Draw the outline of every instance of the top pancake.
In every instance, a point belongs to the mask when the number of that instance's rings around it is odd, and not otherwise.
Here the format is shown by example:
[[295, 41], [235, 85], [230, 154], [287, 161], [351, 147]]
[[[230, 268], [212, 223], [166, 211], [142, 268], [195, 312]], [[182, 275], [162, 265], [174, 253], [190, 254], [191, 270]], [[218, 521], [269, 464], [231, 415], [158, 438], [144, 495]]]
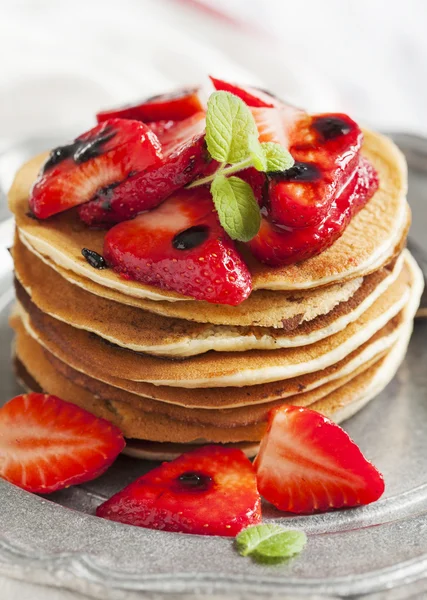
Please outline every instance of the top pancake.
[[[253, 276], [254, 290], [303, 290], [340, 282], [373, 272], [391, 260], [406, 234], [409, 223], [409, 210], [405, 199], [407, 178], [405, 162], [402, 155], [390, 140], [380, 135], [366, 131], [362, 153], [373, 163], [379, 174], [380, 186], [374, 196], [352, 221], [340, 239], [330, 248], [321, 254], [301, 263], [282, 268], [272, 268], [261, 264], [251, 258], [249, 266]], [[187, 299], [175, 293], [165, 291], [133, 281], [125, 280], [110, 269], [100, 271], [90, 267], [80, 253], [84, 246], [102, 254], [104, 232], [90, 229], [80, 222], [74, 210], [67, 211], [44, 221], [38, 221], [28, 216], [28, 197], [30, 189], [46, 156], [35, 157], [20, 169], [11, 188], [9, 199], [10, 208], [15, 215], [21, 239], [38, 252], [58, 265], [100, 285], [133, 297], [174, 303]]]

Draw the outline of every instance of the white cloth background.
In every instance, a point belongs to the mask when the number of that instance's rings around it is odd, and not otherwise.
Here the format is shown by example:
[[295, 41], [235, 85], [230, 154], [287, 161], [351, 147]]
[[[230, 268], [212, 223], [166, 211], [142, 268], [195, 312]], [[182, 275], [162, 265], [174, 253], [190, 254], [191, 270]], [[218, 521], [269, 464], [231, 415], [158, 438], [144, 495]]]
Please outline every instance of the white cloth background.
[[[232, 18], [226, 20], [195, 8], [196, 0], [0, 0], [0, 150], [25, 139], [43, 136], [70, 136], [93, 124], [95, 110], [169, 89], [177, 85], [196, 82], [211, 74], [237, 81], [259, 84], [312, 111], [345, 110], [363, 122], [385, 130], [403, 130], [427, 134], [427, 35], [427, 3], [422, 0], [201, 0], [203, 4], [228, 13]], [[74, 600], [75, 594], [0, 579], [0, 597], [5, 600]], [[243, 29], [236, 28], [236, 19], [247, 24]]]

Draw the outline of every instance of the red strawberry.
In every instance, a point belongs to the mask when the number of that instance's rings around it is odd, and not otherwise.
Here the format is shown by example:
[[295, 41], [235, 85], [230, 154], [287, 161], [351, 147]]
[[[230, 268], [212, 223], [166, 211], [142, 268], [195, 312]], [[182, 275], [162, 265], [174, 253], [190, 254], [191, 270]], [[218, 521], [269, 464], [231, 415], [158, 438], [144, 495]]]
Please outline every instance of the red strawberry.
[[258, 129], [259, 137], [259, 142], [272, 142], [277, 143], [287, 148], [289, 145], [289, 136], [297, 121], [305, 114], [300, 110], [290, 106], [282, 106], [284, 107], [262, 108], [250, 108]]
[[206, 446], [183, 455], [169, 463], [165, 463], [139, 478], [100, 506], [96, 512], [97, 516], [111, 520], [141, 527], [176, 532], [204, 535], [235, 536], [245, 527], [259, 523], [261, 519], [261, 511], [260, 498], [257, 490], [255, 474], [252, 465], [241, 450], [225, 448], [220, 446]]
[[281, 103], [278, 100], [266, 92], [247, 86], [238, 86], [210, 76], [210, 78], [214, 86], [217, 91], [227, 91], [237, 96], [245, 102], [250, 107], [272, 107]]
[[98, 418], [73, 404], [64, 401], [54, 396], [34, 393], [14, 397], [0, 409], [0, 476], [10, 482], [28, 491], [36, 493], [48, 493], [94, 479], [103, 473], [113, 462], [126, 445], [119, 429], [103, 419]]
[[210, 163], [204, 138], [205, 120], [205, 114], [200, 112], [191, 117], [177, 123], [171, 121], [150, 124], [159, 135], [162, 144], [163, 160], [144, 171], [128, 179], [118, 186], [101, 190], [93, 200], [79, 207], [79, 216], [87, 225], [112, 224], [133, 218], [137, 214], [155, 207], [177, 190], [190, 182], [207, 169]]
[[268, 181], [265, 173], [258, 171], [255, 168], [251, 167], [235, 173], [237, 174], [235, 175], [247, 182], [251, 187], [254, 193], [256, 199], [260, 207], [262, 207], [264, 203], [267, 196], [268, 188]]
[[30, 198], [30, 207], [35, 216], [43, 219], [88, 201], [99, 191], [116, 185], [135, 174], [161, 161], [161, 151], [159, 142], [154, 133], [144, 124], [136, 121], [113, 119], [104, 122], [79, 137], [70, 144], [53, 150], [32, 190]]
[[304, 227], [318, 223], [326, 216], [330, 207], [341, 190], [346, 184], [357, 166], [362, 139], [362, 134], [357, 124], [346, 115], [337, 114], [310, 116], [300, 113], [289, 133], [287, 146], [296, 163], [296, 167], [284, 172], [273, 179], [269, 187], [270, 212], [271, 220], [288, 227]]
[[296, 513], [310, 513], [338, 508], [368, 504], [377, 500], [384, 492], [384, 478], [366, 458], [344, 430], [330, 420], [315, 411], [295, 406], [283, 406], [271, 410], [267, 432], [261, 443], [259, 453], [254, 463], [257, 473], [258, 487], [261, 495], [280, 510]]
[[185, 119], [200, 111], [204, 111], [205, 107], [200, 88], [182, 89], [175, 92], [152, 97], [142, 102], [113, 109], [102, 111], [97, 114], [97, 119], [99, 123], [112, 118], [131, 119], [147, 122], [165, 120], [172, 120], [177, 121]]
[[[344, 189], [339, 193], [325, 218], [320, 223], [298, 228], [283, 227], [273, 222], [267, 217], [264, 209], [261, 226], [257, 235], [249, 242], [249, 246], [254, 256], [262, 262], [272, 266], [281, 266], [299, 262], [321, 253], [334, 243], [342, 234], [352, 218], [366, 203], [378, 188], [378, 177], [372, 165], [365, 159], [361, 158], [358, 167], [353, 173], [351, 178]], [[287, 172], [298, 172], [298, 164]]]
[[208, 188], [202, 187], [177, 192], [154, 210], [141, 214], [133, 220], [121, 223], [112, 228], [106, 235], [104, 245], [104, 255], [109, 264], [125, 277], [164, 289], [172, 290], [197, 299], [215, 303], [237, 305], [248, 297], [252, 289], [250, 273], [231, 240], [221, 227]]

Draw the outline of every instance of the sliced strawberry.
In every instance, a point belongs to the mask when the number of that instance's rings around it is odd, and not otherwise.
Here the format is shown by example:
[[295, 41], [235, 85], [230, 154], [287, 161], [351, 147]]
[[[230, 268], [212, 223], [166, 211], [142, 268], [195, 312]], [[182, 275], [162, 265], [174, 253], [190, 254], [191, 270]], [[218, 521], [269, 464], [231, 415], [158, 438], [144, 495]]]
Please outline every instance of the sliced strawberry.
[[126, 445], [119, 429], [103, 419], [97, 418], [85, 410], [51, 395], [32, 393], [15, 397], [0, 409], [0, 477], [28, 491], [36, 493], [50, 493], [63, 488], [88, 481], [101, 475], [113, 462]]
[[204, 535], [235, 536], [245, 527], [259, 523], [261, 519], [260, 497], [257, 491], [255, 473], [251, 463], [241, 450], [226, 448], [219, 446], [206, 446], [183, 455], [169, 463], [164, 463], [141, 477], [98, 507], [96, 513], [99, 517], [141, 527], [176, 532]]
[[250, 107], [273, 107], [280, 103], [278, 100], [266, 92], [247, 86], [238, 86], [210, 76], [210, 78], [214, 86], [217, 91], [227, 91], [237, 96], [242, 100]]
[[384, 493], [384, 483], [382, 475], [363, 455], [358, 447], [343, 429], [317, 412], [304, 408], [293, 406], [282, 406], [271, 411], [267, 432], [261, 443], [259, 453], [254, 463], [257, 473], [258, 487], [261, 495], [280, 510], [296, 513], [310, 513], [338, 508], [369, 504], [377, 500]]
[[101, 190], [93, 200], [79, 207], [79, 216], [88, 225], [98, 225], [113, 224], [132, 218], [139, 213], [155, 207], [177, 190], [190, 182], [207, 169], [212, 162], [209, 157], [204, 139], [205, 117], [204, 113], [199, 112], [191, 117], [178, 123], [173, 122], [157, 123], [154, 130], [158, 133], [161, 140], [164, 158], [161, 162], [125, 181], [120, 185]]
[[170, 120], [179, 121], [187, 118], [200, 111], [204, 111], [205, 107], [200, 88], [194, 88], [192, 89], [182, 89], [175, 92], [155, 96], [147, 99], [142, 102], [113, 109], [102, 111], [96, 114], [98, 123], [114, 118], [139, 120], [146, 123], [151, 121]]
[[252, 289], [250, 273], [231, 240], [221, 227], [208, 189], [203, 186], [189, 190], [182, 190], [173, 195], [160, 206], [152, 211], [141, 214], [133, 220], [121, 223], [112, 228], [106, 235], [104, 245], [104, 257], [114, 269], [125, 277], [164, 289], [172, 290], [184, 295], [214, 303], [237, 305], [248, 297]]
[[309, 116], [302, 113], [295, 121], [291, 131], [287, 133], [289, 150], [296, 162], [296, 166], [286, 171], [272, 179], [269, 191], [271, 220], [288, 227], [304, 227], [318, 223], [325, 217], [331, 205], [340, 191], [346, 184], [357, 166], [362, 140], [362, 134], [357, 124], [346, 115], [336, 114]]
[[129, 177], [161, 161], [161, 151], [159, 142], [154, 133], [144, 124], [136, 121], [113, 119], [104, 122], [79, 137], [71, 144], [52, 150], [31, 192], [30, 199], [30, 208], [36, 217], [43, 219], [88, 201], [99, 191], [117, 185]]
[[[273, 223], [264, 208], [261, 226], [257, 235], [249, 242], [249, 246], [254, 256], [262, 262], [272, 266], [281, 266], [299, 262], [321, 253], [334, 243], [342, 234], [354, 215], [361, 209], [372, 196], [378, 187], [378, 177], [372, 165], [365, 159], [361, 158], [358, 168], [354, 171], [350, 180], [338, 196], [324, 219], [320, 223], [301, 228], [289, 228]], [[298, 169], [298, 165], [292, 169]]]

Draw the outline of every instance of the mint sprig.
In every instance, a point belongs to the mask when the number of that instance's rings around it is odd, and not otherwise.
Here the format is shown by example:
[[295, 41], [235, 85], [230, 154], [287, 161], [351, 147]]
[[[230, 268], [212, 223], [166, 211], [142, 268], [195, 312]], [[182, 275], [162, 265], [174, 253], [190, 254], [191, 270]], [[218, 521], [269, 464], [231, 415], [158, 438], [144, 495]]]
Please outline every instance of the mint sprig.
[[306, 533], [296, 530], [287, 530], [280, 525], [274, 524], [262, 524], [244, 529], [236, 538], [237, 549], [242, 556], [250, 556], [260, 562], [277, 562], [298, 554], [302, 551], [307, 541]]
[[224, 229], [232, 239], [237, 239], [244, 242], [250, 241], [259, 231], [261, 218], [258, 204], [256, 200], [252, 189], [249, 184], [238, 177], [232, 176], [228, 178], [223, 175], [218, 174], [214, 179], [211, 185], [211, 191], [215, 207], [219, 216], [221, 224]]
[[233, 94], [223, 91], [216, 91], [209, 97], [206, 119], [206, 139], [209, 155], [221, 164], [216, 172], [209, 176], [194, 181], [187, 187], [191, 188], [210, 183], [211, 194], [222, 226], [232, 239], [248, 242], [258, 233], [261, 222], [260, 210], [250, 185], [238, 177], [232, 175], [251, 166], [262, 172], [287, 170], [294, 165], [294, 160], [287, 150], [278, 144], [270, 142], [259, 143], [257, 126], [249, 107], [239, 98]]
[[219, 91], [212, 94], [209, 98], [206, 119], [206, 140], [209, 153], [217, 162], [236, 164], [246, 159], [249, 153], [248, 142], [251, 135], [258, 136], [257, 127], [253, 117], [247, 105], [236, 96], [227, 92]]

